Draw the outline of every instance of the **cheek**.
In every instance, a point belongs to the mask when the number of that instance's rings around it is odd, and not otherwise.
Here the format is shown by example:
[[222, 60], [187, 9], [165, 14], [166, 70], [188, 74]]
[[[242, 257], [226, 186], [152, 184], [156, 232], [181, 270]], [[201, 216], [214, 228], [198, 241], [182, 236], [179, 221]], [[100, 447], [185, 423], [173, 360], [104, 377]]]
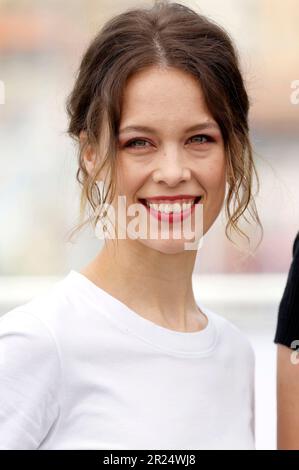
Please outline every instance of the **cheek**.
[[118, 193], [126, 195], [129, 197], [135, 193], [138, 189], [140, 185], [141, 176], [139, 171], [132, 165], [127, 165], [124, 163], [119, 164], [117, 174], [117, 183]]
[[221, 194], [225, 191], [226, 181], [226, 166], [224, 158], [221, 158], [208, 163], [204, 176], [203, 174], [204, 179], [203, 183], [208, 193], [211, 192], [216, 192]]

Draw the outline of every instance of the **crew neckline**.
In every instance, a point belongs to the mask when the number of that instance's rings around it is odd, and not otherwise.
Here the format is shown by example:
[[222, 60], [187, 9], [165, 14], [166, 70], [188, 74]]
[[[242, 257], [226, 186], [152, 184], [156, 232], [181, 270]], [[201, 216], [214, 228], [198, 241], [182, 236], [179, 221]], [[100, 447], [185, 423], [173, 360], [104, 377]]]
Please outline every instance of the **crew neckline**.
[[[84, 289], [84, 293], [89, 297], [100, 311], [120, 326], [126, 331], [134, 334], [143, 340], [157, 347], [174, 353], [192, 355], [205, 354], [212, 351], [216, 345], [218, 333], [216, 324], [214, 314], [197, 300], [196, 301], [198, 306], [208, 319], [208, 323], [204, 329], [197, 331], [187, 332], [183, 332], [172, 330], [157, 324], [150, 320], [143, 317], [124, 303], [97, 285], [83, 274], [76, 270], [72, 269], [65, 279], [77, 283], [78, 288]], [[103, 299], [105, 299], [105, 305], [103, 305]]]

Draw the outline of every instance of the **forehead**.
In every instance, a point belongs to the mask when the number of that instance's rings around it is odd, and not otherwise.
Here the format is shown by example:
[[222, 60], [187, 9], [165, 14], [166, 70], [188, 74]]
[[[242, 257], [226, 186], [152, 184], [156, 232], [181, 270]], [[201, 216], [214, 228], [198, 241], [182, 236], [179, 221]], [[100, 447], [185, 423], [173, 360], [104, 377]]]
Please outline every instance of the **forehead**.
[[158, 124], [167, 123], [177, 123], [181, 121], [200, 120], [204, 120], [212, 117], [210, 112], [206, 105], [199, 81], [191, 75], [181, 70], [173, 68], [162, 69], [155, 67], [151, 67], [137, 73], [130, 77], [124, 89], [122, 105], [122, 114], [121, 118], [122, 122], [133, 119], [143, 118], [146, 117], [149, 122]]

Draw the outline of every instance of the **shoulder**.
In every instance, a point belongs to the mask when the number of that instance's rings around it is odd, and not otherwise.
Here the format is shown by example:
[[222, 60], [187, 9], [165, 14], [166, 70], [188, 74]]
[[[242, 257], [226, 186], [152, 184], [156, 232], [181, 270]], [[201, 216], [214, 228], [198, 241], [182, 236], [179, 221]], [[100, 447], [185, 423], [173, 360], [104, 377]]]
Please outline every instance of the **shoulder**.
[[223, 348], [226, 351], [230, 354], [237, 355], [237, 354], [250, 361], [254, 364], [255, 360], [255, 353], [252, 345], [249, 339], [245, 333], [234, 323], [221, 315], [210, 310], [208, 310], [211, 319], [213, 320], [218, 331], [218, 342]]
[[28, 329], [29, 331], [38, 333], [42, 336], [47, 337], [55, 342], [59, 329], [63, 329], [65, 324], [69, 321], [71, 306], [69, 299], [71, 296], [69, 283], [66, 277], [54, 283], [47, 291], [35, 296], [28, 301], [20, 305], [5, 313], [0, 318], [2, 328], [6, 325], [11, 327]]
[[[66, 354], [75, 350], [83, 344], [83, 338], [88, 341], [93, 332], [95, 327], [104, 333], [106, 322], [105, 314], [99, 315], [105, 311], [104, 303], [98, 295], [94, 300], [91, 292], [88, 290], [89, 286], [82, 283], [80, 278], [71, 272], [60, 280], [53, 283], [53, 285], [41, 294], [37, 295], [27, 302], [20, 305], [0, 317], [1, 331], [10, 329], [20, 333], [23, 337], [28, 334], [36, 336], [35, 345], [42, 344], [56, 350], [62, 364], [63, 364]], [[36, 338], [40, 337], [40, 341]]]
[[[20, 368], [20, 370], [27, 367], [32, 370], [36, 367], [36, 373], [43, 375], [43, 371], [48, 368], [47, 373], [54, 373], [53, 378], [60, 373], [60, 359], [55, 340], [49, 329], [43, 321], [36, 315], [31, 312], [24, 310], [20, 307], [17, 307], [0, 316], [0, 343], [1, 365], [7, 367], [10, 363], [10, 371], [14, 368]], [[41, 365], [43, 370], [38, 371], [37, 365]]]
[[61, 356], [58, 338], [59, 334], [59, 330], [65, 329], [63, 312], [67, 309], [67, 299], [63, 292], [61, 281], [57, 281], [47, 292], [36, 296], [30, 300], [4, 313], [0, 318], [0, 341], [2, 357], [4, 349], [6, 357], [15, 358], [15, 367], [20, 367], [27, 366], [31, 368], [38, 364], [42, 365], [42, 369], [49, 368], [53, 373], [52, 378], [56, 377], [60, 373], [61, 365]]

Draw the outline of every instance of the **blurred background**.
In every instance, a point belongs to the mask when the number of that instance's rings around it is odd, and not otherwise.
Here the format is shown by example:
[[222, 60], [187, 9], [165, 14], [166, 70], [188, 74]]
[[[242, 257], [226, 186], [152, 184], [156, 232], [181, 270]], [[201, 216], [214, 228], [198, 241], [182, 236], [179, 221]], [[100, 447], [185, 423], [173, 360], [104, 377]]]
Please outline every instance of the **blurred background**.
[[[67, 124], [65, 101], [72, 87], [82, 54], [92, 38], [107, 19], [131, 6], [152, 5], [152, 1], [106, 0], [42, 0], [0, 0], [0, 159], [1, 163], [0, 182], [0, 314], [28, 300], [73, 269], [79, 269], [93, 259], [102, 244], [87, 226], [73, 242], [66, 241], [70, 231], [78, 224], [79, 204], [79, 186], [75, 178], [77, 167], [76, 148], [66, 134]], [[244, 257], [245, 242], [238, 238], [236, 248], [224, 235], [225, 219], [222, 213], [204, 240], [203, 249], [197, 259], [194, 274], [195, 295], [208, 307], [229, 318], [250, 336], [256, 355], [256, 426], [257, 448], [272, 449], [276, 447], [275, 347], [273, 341], [278, 305], [284, 288], [292, 254], [292, 244], [299, 227], [299, 106], [291, 101], [292, 83], [299, 78], [299, 4], [296, 0], [255, 0], [190, 0], [181, 2], [208, 16], [226, 28], [234, 40], [240, 55], [241, 65], [251, 103], [250, 119], [251, 135], [261, 186], [256, 202], [264, 230], [264, 239], [254, 254]], [[259, 235], [255, 226], [245, 225], [254, 245]]]

